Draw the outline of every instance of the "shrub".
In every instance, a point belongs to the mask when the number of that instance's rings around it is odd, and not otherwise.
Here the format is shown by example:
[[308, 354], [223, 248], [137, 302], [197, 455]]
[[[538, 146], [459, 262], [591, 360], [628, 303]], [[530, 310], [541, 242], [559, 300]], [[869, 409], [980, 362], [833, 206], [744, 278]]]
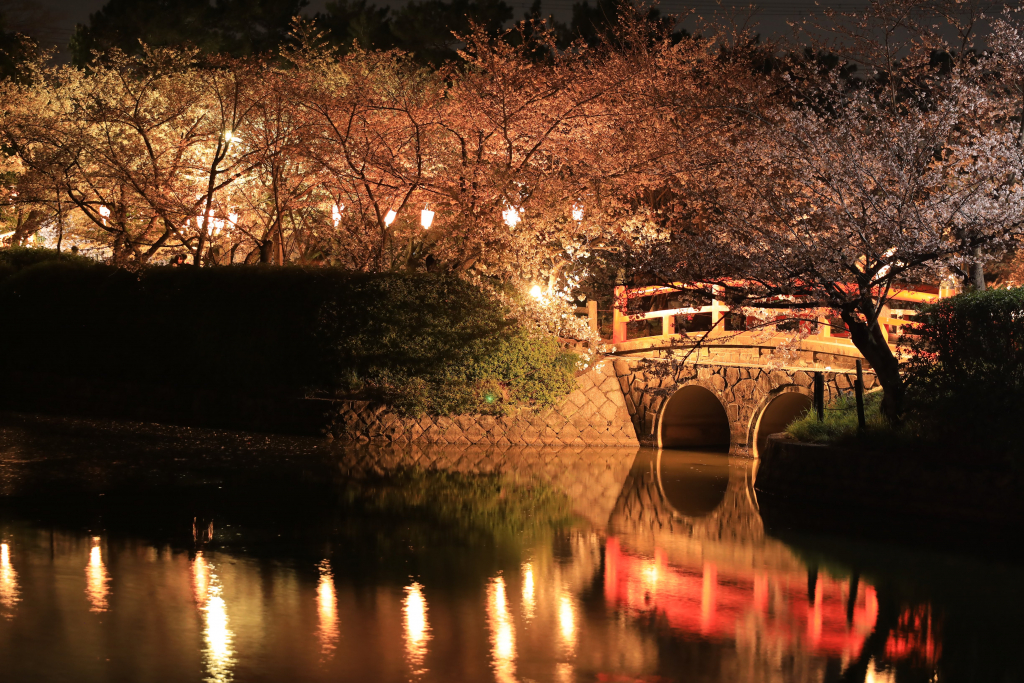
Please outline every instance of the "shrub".
[[0, 355], [20, 360], [18, 370], [62, 373], [96, 382], [128, 380], [234, 392], [359, 394], [391, 401], [409, 413], [502, 412], [519, 405], [547, 405], [571, 389], [576, 356], [562, 351], [554, 338], [537, 338], [507, 319], [504, 308], [478, 287], [452, 276], [423, 274], [362, 274], [327, 268], [237, 266], [207, 269], [158, 267], [132, 273], [79, 258], [56, 258], [4, 252], [0, 274], [0, 303], [5, 325], [0, 337]]
[[999, 455], [1020, 452], [1018, 426], [1024, 419], [1024, 288], [1014, 288], [962, 294], [926, 308], [916, 319], [921, 323], [909, 345], [913, 353], [908, 365], [908, 392], [909, 420], [918, 425], [922, 435], [937, 442], [964, 449], [967, 453]]

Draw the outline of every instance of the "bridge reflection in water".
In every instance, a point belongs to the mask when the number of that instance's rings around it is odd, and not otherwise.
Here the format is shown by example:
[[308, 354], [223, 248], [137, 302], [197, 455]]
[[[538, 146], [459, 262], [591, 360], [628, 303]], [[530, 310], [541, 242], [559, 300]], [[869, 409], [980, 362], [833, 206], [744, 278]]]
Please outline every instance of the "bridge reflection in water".
[[[520, 480], [540, 480], [567, 494], [579, 519], [567, 527], [544, 528], [525, 543], [477, 539], [471, 543], [402, 534], [421, 521], [404, 516], [388, 528], [364, 521], [332, 520], [321, 537], [304, 527], [268, 526], [240, 532], [244, 544], [215, 546], [212, 522], [200, 549], [179, 549], [134, 537], [111, 538], [43, 529], [26, 522], [0, 524], [0, 660], [7, 662], [4, 680], [199, 680], [244, 682], [261, 680], [500, 681], [669, 681], [813, 683], [930, 680], [945, 653], [941, 633], [947, 613], [917, 593], [905, 599], [888, 583], [778, 540], [765, 532], [753, 490], [754, 462], [714, 453], [625, 449], [379, 449], [363, 447], [330, 453], [330, 467], [350, 482], [384, 469], [411, 467], [473, 473], [501, 471]], [[259, 544], [259, 538], [289, 534], [314, 541], [302, 547]], [[346, 525], [368, 525], [343, 538], [333, 534]], [[41, 657], [56, 675], [35, 677]], [[1020, 583], [1014, 575], [1000, 575], [1004, 585]]]

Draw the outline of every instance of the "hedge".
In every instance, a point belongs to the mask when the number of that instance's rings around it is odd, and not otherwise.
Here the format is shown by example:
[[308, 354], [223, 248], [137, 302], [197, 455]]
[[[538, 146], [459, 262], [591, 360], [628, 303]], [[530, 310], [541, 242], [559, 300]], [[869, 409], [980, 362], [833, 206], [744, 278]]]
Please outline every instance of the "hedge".
[[539, 337], [508, 320], [506, 311], [480, 288], [448, 274], [363, 274], [328, 268], [237, 266], [208, 268], [154, 267], [135, 273], [76, 257], [35, 249], [0, 250], [0, 354], [20, 368], [63, 373], [101, 383], [112, 378], [155, 384], [183, 384], [205, 390], [293, 394], [360, 395], [390, 401], [408, 413], [504, 412], [517, 405], [549, 405], [571, 390], [578, 357], [562, 350], [556, 339]]
[[914, 321], [922, 323], [913, 332], [916, 338], [909, 341], [913, 354], [908, 364], [910, 418], [922, 438], [962, 451], [964, 455], [995, 457], [1024, 454], [1020, 444], [1019, 424], [1024, 423], [1024, 287], [960, 294], [926, 308]]

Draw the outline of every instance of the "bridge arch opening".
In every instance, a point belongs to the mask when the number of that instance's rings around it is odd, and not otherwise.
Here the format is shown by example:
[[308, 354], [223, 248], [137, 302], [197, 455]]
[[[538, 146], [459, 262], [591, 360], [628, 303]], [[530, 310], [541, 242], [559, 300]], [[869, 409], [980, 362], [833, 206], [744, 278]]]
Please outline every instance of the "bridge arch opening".
[[710, 391], [697, 385], [689, 385], [681, 388], [673, 394], [664, 407], [661, 416], [658, 435], [658, 444], [663, 448], [721, 450], [728, 450], [731, 440], [729, 420], [724, 407], [717, 397]]
[[665, 500], [678, 514], [689, 517], [704, 517], [715, 511], [724, 500], [728, 487], [730, 475], [729, 457], [719, 452], [706, 453], [664, 450], [658, 452], [658, 482]]
[[810, 397], [802, 393], [796, 392], [786, 392], [780, 394], [770, 401], [761, 412], [756, 425], [754, 437], [755, 457], [759, 457], [763, 452], [770, 434], [784, 431], [791, 422], [803, 416], [812, 409], [813, 403]]

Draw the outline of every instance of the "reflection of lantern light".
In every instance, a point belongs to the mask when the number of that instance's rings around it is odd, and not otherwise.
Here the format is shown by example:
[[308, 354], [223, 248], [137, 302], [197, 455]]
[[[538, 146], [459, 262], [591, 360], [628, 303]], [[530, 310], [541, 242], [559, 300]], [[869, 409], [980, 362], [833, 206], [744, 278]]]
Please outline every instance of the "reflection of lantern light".
[[490, 582], [487, 591], [488, 596], [487, 611], [489, 624], [492, 635], [492, 654], [494, 661], [495, 677], [498, 682], [515, 681], [515, 638], [511, 617], [508, 608], [503, 577], [499, 576]]
[[320, 577], [317, 589], [317, 602], [320, 625], [319, 637], [323, 654], [328, 654], [333, 650], [338, 637], [337, 614], [337, 603], [333, 578], [329, 561], [325, 560], [320, 563]]
[[384, 218], [384, 222], [386, 226], [390, 226], [394, 221], [397, 215], [394, 210], [389, 210], [386, 214]]
[[334, 204], [332, 208], [332, 218], [334, 227], [337, 227], [339, 225], [341, 218], [341, 212], [345, 209], [344, 205]]
[[526, 562], [523, 567], [523, 578], [522, 587], [524, 614], [527, 619], [531, 619], [534, 615], [535, 601], [535, 594], [534, 575], [532, 563]]
[[572, 601], [571, 597], [567, 594], [563, 594], [560, 599], [558, 617], [560, 634], [568, 650], [573, 650], [576, 644], [575, 637], [575, 618]]
[[415, 582], [405, 588], [406, 596], [403, 602], [403, 610], [405, 618], [406, 642], [407, 657], [410, 667], [415, 674], [421, 674], [426, 670], [422, 668], [426, 653], [426, 645], [430, 638], [430, 629], [427, 619], [427, 606], [421, 585]]
[[426, 208], [421, 211], [421, 217], [420, 221], [423, 228], [427, 229], [431, 227], [434, 216], [434, 212]]
[[209, 675], [205, 680], [214, 683], [226, 683], [232, 679], [231, 669], [234, 662], [232, 643], [234, 635], [230, 629], [226, 605], [218, 578], [214, 572], [214, 566], [208, 562], [200, 550], [193, 563], [193, 588], [204, 622], [203, 638], [206, 646], [203, 653]]
[[584, 215], [584, 211], [582, 205], [574, 205], [572, 209], [572, 216], [573, 220], [577, 221], [581, 221]]
[[98, 612], [106, 611], [108, 605], [107, 600], [108, 588], [107, 584], [109, 580], [102, 558], [99, 537], [92, 537], [93, 545], [90, 551], [90, 559], [85, 571], [87, 580], [86, 593], [91, 606], [89, 611]]
[[508, 227], [513, 228], [520, 222], [521, 218], [520, 214], [522, 209], [517, 210], [515, 207], [509, 207], [502, 211], [502, 216], [505, 223]]
[[0, 605], [9, 609], [13, 607], [18, 601], [18, 593], [17, 574], [10, 561], [9, 552], [9, 545], [3, 542], [0, 546]]

